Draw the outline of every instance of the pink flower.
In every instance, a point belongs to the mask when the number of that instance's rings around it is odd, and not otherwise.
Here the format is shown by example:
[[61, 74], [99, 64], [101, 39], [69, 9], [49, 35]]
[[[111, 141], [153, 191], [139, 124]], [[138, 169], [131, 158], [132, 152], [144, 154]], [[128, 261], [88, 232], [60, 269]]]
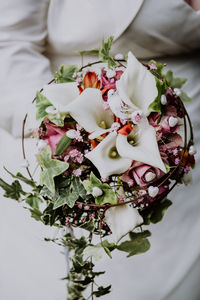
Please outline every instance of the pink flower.
[[77, 177], [81, 176], [82, 172], [83, 171], [79, 168], [75, 170], [73, 170], [73, 175]]
[[55, 154], [57, 145], [60, 140], [62, 137], [62, 135], [60, 134], [56, 134], [51, 136], [47, 139], [47, 142], [49, 146], [50, 146], [52, 151], [53, 155]]
[[129, 185], [133, 185], [135, 183], [139, 185], [140, 186], [146, 186], [153, 182], [153, 181], [157, 180], [165, 174], [159, 169], [149, 165], [138, 162], [135, 161], [132, 165], [130, 169], [120, 177], [122, 181], [124, 181], [128, 183]]

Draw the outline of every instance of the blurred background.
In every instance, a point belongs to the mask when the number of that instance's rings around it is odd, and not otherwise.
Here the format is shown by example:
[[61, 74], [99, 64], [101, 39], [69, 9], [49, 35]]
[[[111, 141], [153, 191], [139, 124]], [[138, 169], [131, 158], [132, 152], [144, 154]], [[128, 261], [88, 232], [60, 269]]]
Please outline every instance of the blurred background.
[[[152, 58], [166, 64], [166, 71], [172, 69], [177, 77], [188, 77], [184, 90], [195, 100], [191, 103], [187, 103], [186, 107], [190, 114], [194, 128], [196, 147], [200, 151], [200, 1], [168, 0], [163, 1], [151, 0], [70, 0], [9, 0], [0, 2], [0, 142], [0, 177], [10, 180], [3, 170], [3, 165], [14, 173], [19, 169], [22, 161], [21, 138], [22, 121], [36, 92], [46, 83], [50, 81], [60, 64], [81, 64], [81, 60], [76, 52], [87, 49], [99, 48], [102, 39], [114, 35], [113, 54], [121, 53], [125, 55], [130, 49], [141, 61], [147, 61]], [[123, 254], [114, 253], [112, 261], [106, 256], [97, 265], [97, 270], [106, 270], [106, 275], [98, 282], [113, 283], [112, 293], [104, 297], [110, 300], [147, 300], [200, 300], [200, 242], [199, 238], [200, 226], [200, 173], [199, 151], [196, 156], [197, 161], [196, 168], [193, 172], [193, 184], [187, 187], [178, 187], [168, 196], [175, 203], [168, 210], [162, 224], [151, 226], [151, 249], [147, 253], [127, 259]], [[12, 200], [6, 199], [0, 190], [0, 300], [11, 300], [15, 299], [26, 300], [59, 300], [66, 299], [66, 282], [59, 279], [66, 275], [65, 259], [61, 248], [49, 243], [44, 242], [44, 237], [53, 237], [57, 234], [54, 229], [46, 227], [32, 219], [22, 206]], [[26, 138], [26, 147], [29, 161], [34, 165], [34, 141]], [[84, 57], [84, 63], [96, 59], [93, 57]]]

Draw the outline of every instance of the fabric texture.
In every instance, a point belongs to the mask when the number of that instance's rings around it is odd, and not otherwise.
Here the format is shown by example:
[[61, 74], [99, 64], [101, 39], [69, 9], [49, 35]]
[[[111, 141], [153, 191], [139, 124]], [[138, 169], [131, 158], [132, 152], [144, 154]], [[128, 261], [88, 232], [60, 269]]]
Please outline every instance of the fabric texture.
[[[115, 40], [113, 53], [126, 53], [129, 49], [140, 58], [146, 59], [160, 57], [160, 61], [167, 63], [167, 68], [175, 70], [175, 75], [189, 78], [185, 89], [196, 101], [187, 105], [194, 125], [197, 146], [200, 150], [200, 124], [199, 120], [200, 108], [200, 56], [189, 53], [200, 48], [200, 16], [182, 0], [166, 0], [159, 3], [155, 0], [138, 1], [134, 0], [101, 0], [76, 0], [14, 0], [0, 2], [0, 87], [1, 93], [0, 128], [0, 177], [8, 178], [5, 172], [1, 171], [4, 164], [12, 173], [19, 169], [22, 157], [20, 136], [22, 120], [36, 92], [52, 78], [51, 70], [55, 72], [60, 63], [81, 63], [77, 51], [98, 47], [102, 38], [114, 34]], [[168, 196], [174, 201], [161, 224], [152, 226], [151, 249], [148, 253], [127, 259], [120, 253], [113, 254], [113, 261], [106, 257], [98, 265], [99, 269], [106, 269], [106, 275], [101, 279], [106, 283], [113, 281], [113, 292], [103, 298], [111, 300], [131, 299], [140, 300], [152, 299], [157, 300], [198, 300], [200, 295], [199, 281], [200, 275], [200, 243], [198, 239], [200, 224], [199, 218], [200, 206], [199, 198], [200, 162], [198, 157], [196, 168], [193, 173], [194, 184], [186, 188], [180, 187]], [[65, 260], [58, 247], [43, 243], [43, 237], [56, 235], [55, 231], [40, 224], [30, 218], [28, 213], [14, 201], [3, 198], [1, 191], [0, 206], [0, 236], [2, 245], [0, 249], [0, 286], [2, 300], [18, 299], [23, 300], [58, 300], [65, 299], [65, 283], [57, 278], [65, 277]], [[26, 152], [30, 155], [29, 160], [34, 166], [35, 158], [34, 141], [26, 138]], [[85, 58], [84, 63], [95, 58]], [[163, 57], [170, 55], [175, 57]]]

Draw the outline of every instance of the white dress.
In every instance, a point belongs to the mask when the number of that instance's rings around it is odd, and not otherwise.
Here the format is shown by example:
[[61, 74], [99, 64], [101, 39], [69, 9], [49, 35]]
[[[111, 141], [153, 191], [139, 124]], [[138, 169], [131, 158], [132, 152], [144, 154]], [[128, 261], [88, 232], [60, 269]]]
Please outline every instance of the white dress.
[[[198, 50], [200, 43], [200, 16], [182, 0], [167, 0], [159, 3], [155, 0], [100, 0], [75, 0], [14, 0], [0, 2], [0, 88], [1, 92], [0, 105], [0, 142], [1, 166], [6, 165], [8, 169], [14, 172], [19, 169], [21, 157], [20, 135], [22, 119], [36, 91], [52, 78], [51, 71], [55, 71], [60, 63], [81, 63], [75, 52], [98, 47], [102, 38], [111, 35], [115, 35], [114, 53], [125, 53], [130, 49], [138, 57], [143, 59], [160, 57], [159, 60], [168, 64], [167, 68], [173, 68], [177, 76], [189, 77], [185, 89], [196, 101], [187, 105], [193, 121], [197, 146], [200, 150], [200, 124], [199, 120], [200, 106], [200, 57], [198, 53], [194, 54], [192, 50]], [[151, 226], [151, 250], [145, 254], [126, 259], [123, 253], [113, 253], [113, 259], [106, 258], [98, 264], [100, 270], [106, 270], [106, 275], [101, 279], [105, 284], [113, 282], [113, 292], [103, 298], [111, 300], [147, 300], [198, 300], [200, 296], [200, 246], [199, 233], [200, 229], [199, 172], [199, 159], [197, 159], [197, 166], [193, 173], [194, 184], [186, 188], [180, 186], [168, 197], [174, 201], [161, 224]], [[0, 198], [0, 299], [5, 300], [19, 299], [24, 300], [65, 300], [65, 282], [58, 280], [65, 275], [65, 257], [59, 253], [62, 249], [44, 242], [42, 237], [51, 236], [55, 233], [53, 229], [47, 228], [29, 217], [29, 213], [12, 200]], [[33, 141], [27, 140], [27, 151], [31, 157], [33, 150]], [[0, 171], [0, 177], [8, 177], [5, 172]]]

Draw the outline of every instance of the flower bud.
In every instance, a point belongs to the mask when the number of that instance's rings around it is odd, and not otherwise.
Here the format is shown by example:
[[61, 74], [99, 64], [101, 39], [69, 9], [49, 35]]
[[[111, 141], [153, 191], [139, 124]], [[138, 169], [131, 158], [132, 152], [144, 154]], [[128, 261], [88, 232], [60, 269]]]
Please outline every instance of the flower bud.
[[72, 139], [74, 139], [76, 136], [76, 130], [72, 129], [71, 129], [66, 132], [66, 136]]
[[100, 188], [95, 186], [95, 188], [94, 186], [92, 190], [92, 194], [94, 197], [98, 197], [102, 195], [103, 193], [103, 192]]
[[158, 192], [159, 192], [159, 188], [158, 187], [150, 186], [148, 188], [148, 193], [150, 197], [155, 198], [153, 197], [157, 196]]

